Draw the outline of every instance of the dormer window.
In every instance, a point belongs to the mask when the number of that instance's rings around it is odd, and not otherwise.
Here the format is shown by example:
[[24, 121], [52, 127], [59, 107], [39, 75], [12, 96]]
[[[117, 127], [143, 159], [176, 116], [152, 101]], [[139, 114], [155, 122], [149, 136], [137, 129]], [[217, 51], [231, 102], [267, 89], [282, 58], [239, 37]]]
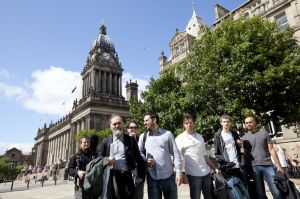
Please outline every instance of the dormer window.
[[278, 25], [280, 31], [283, 31], [284, 30], [289, 26], [286, 14], [285, 13], [284, 11], [283, 13], [282, 13], [275, 17], [275, 20]]

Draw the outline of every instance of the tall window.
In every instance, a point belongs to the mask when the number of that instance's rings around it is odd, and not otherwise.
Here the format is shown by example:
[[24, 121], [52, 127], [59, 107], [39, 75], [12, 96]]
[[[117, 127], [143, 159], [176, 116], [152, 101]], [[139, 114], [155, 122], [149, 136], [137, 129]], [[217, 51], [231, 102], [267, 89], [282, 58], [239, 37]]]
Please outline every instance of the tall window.
[[286, 14], [285, 13], [284, 11], [283, 13], [282, 13], [276, 17], [275, 18], [276, 21], [278, 25], [280, 31], [282, 31], [288, 27], [289, 26]]

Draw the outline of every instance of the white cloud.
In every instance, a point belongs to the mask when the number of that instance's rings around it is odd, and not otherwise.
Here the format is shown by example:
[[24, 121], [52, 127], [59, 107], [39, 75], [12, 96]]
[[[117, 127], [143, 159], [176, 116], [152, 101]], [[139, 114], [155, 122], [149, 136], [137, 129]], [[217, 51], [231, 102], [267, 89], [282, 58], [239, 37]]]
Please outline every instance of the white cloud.
[[22, 151], [23, 154], [27, 154], [32, 151], [31, 150], [34, 144], [32, 143], [14, 143], [0, 142], [0, 155], [1, 155], [5, 154], [6, 151], [14, 147]]
[[21, 87], [15, 86], [11, 86], [2, 82], [0, 82], [0, 92], [4, 94], [6, 97], [10, 97], [15, 98], [19, 101], [20, 101], [28, 96], [27, 92]]
[[[79, 99], [81, 98], [81, 94], [82, 84], [81, 76], [79, 72], [69, 71], [59, 67], [51, 66], [50, 68], [42, 70], [32, 71], [32, 80], [24, 83], [24, 88], [15, 86], [11, 86], [7, 84], [0, 82], [0, 93], [2, 93], [7, 97], [16, 99], [17, 102], [23, 105], [27, 109], [35, 111], [39, 113], [46, 114], [50, 114], [55, 115], [62, 116], [66, 114], [72, 110], [73, 102], [76, 98]], [[137, 81], [139, 88], [139, 100], [140, 98], [140, 93], [145, 90], [149, 82], [150, 77], [140, 77], [127, 72], [124, 72], [122, 79], [122, 87], [123, 96], [126, 96], [126, 92], [125, 87], [126, 83], [130, 81]], [[76, 85], [76, 89], [74, 93], [71, 92]], [[24, 89], [25, 87], [27, 91]]]
[[[70, 111], [72, 107], [75, 98], [79, 98], [81, 93], [81, 76], [79, 72], [68, 71], [62, 68], [52, 66], [48, 69], [44, 70], [37, 70], [32, 73], [33, 81], [30, 85], [32, 91], [32, 95], [23, 102], [25, 108], [41, 113], [48, 114], [63, 115]], [[74, 93], [71, 92], [76, 85], [76, 89]]]
[[10, 75], [8, 71], [4, 69], [0, 69], [0, 78], [8, 78]]
[[123, 96], [126, 96], [126, 91], [125, 86], [127, 82], [133, 81], [133, 82], [137, 81], [138, 86], [139, 84], [138, 91], [138, 98], [141, 99], [140, 93], [146, 90], [146, 87], [149, 83], [150, 77], [140, 77], [132, 74], [128, 72], [124, 72], [122, 78], [122, 86], [123, 86], [122, 90]]

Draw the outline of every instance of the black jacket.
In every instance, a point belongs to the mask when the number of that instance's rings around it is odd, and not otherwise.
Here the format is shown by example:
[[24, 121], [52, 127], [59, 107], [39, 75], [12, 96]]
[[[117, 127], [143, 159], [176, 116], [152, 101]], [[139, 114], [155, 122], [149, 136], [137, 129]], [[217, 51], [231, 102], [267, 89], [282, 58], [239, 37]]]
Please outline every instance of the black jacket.
[[[130, 137], [130, 136], [124, 133], [124, 140], [125, 152], [126, 162], [131, 171], [137, 168], [139, 178], [145, 179], [146, 173], [146, 164], [141, 155], [138, 146], [137, 142], [134, 137]], [[99, 154], [100, 157], [109, 157], [110, 153], [109, 154], [110, 149], [110, 145], [113, 141], [113, 136], [111, 135], [110, 137], [106, 138], [101, 142]]]
[[[221, 136], [221, 133], [222, 129], [219, 129], [215, 134], [214, 138], [215, 156], [216, 159], [221, 166], [224, 165], [225, 165], [229, 162], [228, 155], [225, 148], [225, 144]], [[240, 139], [239, 135], [234, 131], [229, 131], [232, 133], [233, 139], [234, 139], [237, 153], [237, 157], [239, 162], [241, 165], [243, 164], [242, 159], [242, 155], [240, 149], [241, 147], [237, 144], [237, 140]]]
[[274, 182], [276, 186], [279, 190], [283, 199], [300, 199], [300, 194], [296, 187], [296, 186], [286, 175], [279, 171], [277, 171], [275, 176], [274, 177]]
[[[97, 157], [97, 154], [93, 152], [91, 151], [93, 150], [83, 151], [81, 148], [78, 153], [77, 153], [72, 156], [71, 157], [68, 166], [68, 171], [69, 175], [75, 177], [75, 183], [78, 176], [77, 173], [78, 169], [79, 170], [85, 171], [86, 169], [86, 165], [95, 158]], [[83, 185], [83, 180], [81, 180], [80, 185]]]

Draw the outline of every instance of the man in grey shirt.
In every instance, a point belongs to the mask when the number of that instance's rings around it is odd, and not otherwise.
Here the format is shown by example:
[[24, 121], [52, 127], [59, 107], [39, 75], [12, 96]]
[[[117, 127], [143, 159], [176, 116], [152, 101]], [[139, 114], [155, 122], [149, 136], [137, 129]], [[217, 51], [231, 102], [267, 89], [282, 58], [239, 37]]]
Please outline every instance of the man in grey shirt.
[[[177, 188], [176, 183], [179, 187], [182, 181], [182, 176], [181, 172], [182, 168], [182, 160], [179, 152], [175, 142], [173, 134], [169, 131], [166, 130], [159, 127], [159, 116], [155, 113], [151, 112], [144, 115], [144, 124], [148, 131], [140, 135], [139, 142], [139, 148], [142, 156], [146, 162], [148, 169], [147, 177], [148, 193], [148, 199], [161, 199], [163, 194], [165, 199], [177, 199]], [[175, 164], [176, 178], [174, 172], [174, 166]], [[143, 137], [146, 136], [146, 139]]]
[[248, 132], [243, 136], [243, 145], [246, 155], [248, 152], [248, 156], [251, 156], [254, 175], [255, 185], [257, 193], [257, 199], [263, 199], [267, 198], [263, 180], [266, 181], [272, 194], [274, 199], [280, 199], [281, 197], [280, 193], [274, 183], [274, 179], [275, 171], [271, 159], [271, 155], [274, 160], [279, 171], [284, 172], [281, 166], [276, 152], [273, 146], [272, 142], [268, 133], [264, 130], [258, 130], [256, 127], [256, 120], [252, 117], [247, 117], [245, 120], [245, 125]]

